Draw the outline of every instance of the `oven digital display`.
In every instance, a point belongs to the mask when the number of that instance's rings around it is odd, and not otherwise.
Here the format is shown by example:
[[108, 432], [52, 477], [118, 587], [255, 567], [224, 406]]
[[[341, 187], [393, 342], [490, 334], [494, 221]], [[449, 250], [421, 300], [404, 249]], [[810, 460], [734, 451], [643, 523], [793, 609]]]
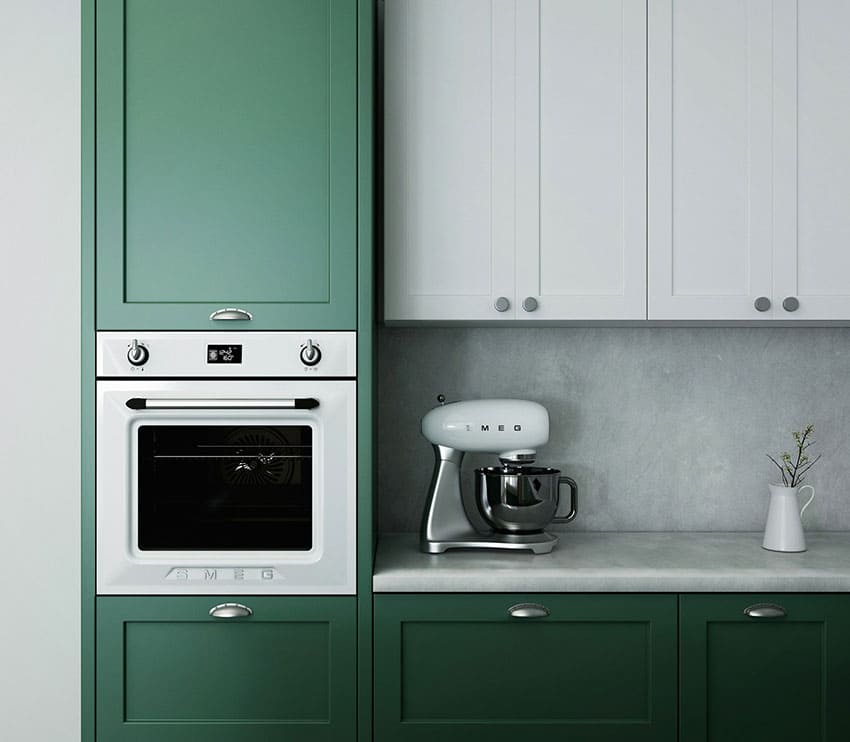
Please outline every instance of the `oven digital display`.
[[242, 360], [242, 345], [207, 345], [207, 363], [214, 364], [241, 364]]

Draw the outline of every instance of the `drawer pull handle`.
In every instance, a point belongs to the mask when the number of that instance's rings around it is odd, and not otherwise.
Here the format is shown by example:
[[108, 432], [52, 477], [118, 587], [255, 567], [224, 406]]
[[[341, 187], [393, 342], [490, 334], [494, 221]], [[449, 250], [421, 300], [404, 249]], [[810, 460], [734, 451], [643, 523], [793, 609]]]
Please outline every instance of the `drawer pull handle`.
[[209, 610], [210, 617], [224, 619], [241, 618], [251, 616], [253, 613], [252, 609], [242, 604], [236, 603], [224, 603], [215, 606]]
[[780, 605], [768, 603], [760, 603], [749, 606], [743, 611], [745, 615], [754, 618], [779, 618], [787, 616], [787, 611]]
[[530, 619], [537, 618], [543, 618], [550, 615], [550, 611], [543, 605], [535, 603], [522, 603], [511, 606], [508, 610], [508, 613], [511, 617], [516, 618]]
[[210, 316], [209, 320], [251, 320], [253, 316], [249, 311], [239, 308], [223, 308], [213, 312]]

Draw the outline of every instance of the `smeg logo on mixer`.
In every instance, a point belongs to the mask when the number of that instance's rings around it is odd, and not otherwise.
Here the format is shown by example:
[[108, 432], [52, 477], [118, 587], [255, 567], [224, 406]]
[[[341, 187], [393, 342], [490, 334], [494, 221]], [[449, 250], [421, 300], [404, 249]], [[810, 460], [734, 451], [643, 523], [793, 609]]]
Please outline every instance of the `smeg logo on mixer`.
[[[481, 432], [490, 432], [490, 424], [481, 424]], [[496, 432], [504, 432], [506, 429], [506, 425], [500, 424], [496, 426]], [[516, 424], [512, 426], [514, 432], [521, 432], [522, 428], [521, 424]]]

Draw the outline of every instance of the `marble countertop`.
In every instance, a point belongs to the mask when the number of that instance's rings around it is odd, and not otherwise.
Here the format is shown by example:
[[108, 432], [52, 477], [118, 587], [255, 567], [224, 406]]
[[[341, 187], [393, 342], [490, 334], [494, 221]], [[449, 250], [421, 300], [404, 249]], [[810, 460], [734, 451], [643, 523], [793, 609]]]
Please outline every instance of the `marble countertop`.
[[807, 533], [808, 552], [798, 553], [779, 553], [762, 550], [760, 533], [636, 532], [577, 532], [560, 534], [560, 543], [550, 555], [476, 550], [457, 550], [438, 555], [427, 555], [418, 550], [418, 534], [388, 534], [379, 539], [373, 581], [374, 592], [796, 592], [850, 592], [850, 532]]

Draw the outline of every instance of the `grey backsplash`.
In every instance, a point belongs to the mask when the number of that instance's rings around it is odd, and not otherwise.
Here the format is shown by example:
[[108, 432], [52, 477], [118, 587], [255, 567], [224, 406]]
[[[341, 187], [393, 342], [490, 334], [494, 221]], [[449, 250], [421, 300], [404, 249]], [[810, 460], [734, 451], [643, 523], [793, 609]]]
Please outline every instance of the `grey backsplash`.
[[[765, 456], [792, 446], [791, 431], [811, 421], [816, 426], [816, 449], [825, 455], [806, 481], [817, 487], [816, 499], [803, 518], [807, 530], [850, 530], [850, 328], [394, 328], [381, 327], [378, 333], [378, 487], [380, 532], [417, 531], [433, 464], [432, 450], [419, 431], [420, 418], [443, 392], [449, 401], [488, 397], [515, 397], [539, 401], [550, 411], [551, 440], [539, 453], [537, 462], [562, 469], [580, 484], [579, 516], [573, 523], [554, 530], [606, 530], [757, 531], [763, 528], [768, 496], [767, 484], [779, 474]], [[465, 458], [466, 486], [473, 466], [496, 462], [494, 457], [478, 455]]]

